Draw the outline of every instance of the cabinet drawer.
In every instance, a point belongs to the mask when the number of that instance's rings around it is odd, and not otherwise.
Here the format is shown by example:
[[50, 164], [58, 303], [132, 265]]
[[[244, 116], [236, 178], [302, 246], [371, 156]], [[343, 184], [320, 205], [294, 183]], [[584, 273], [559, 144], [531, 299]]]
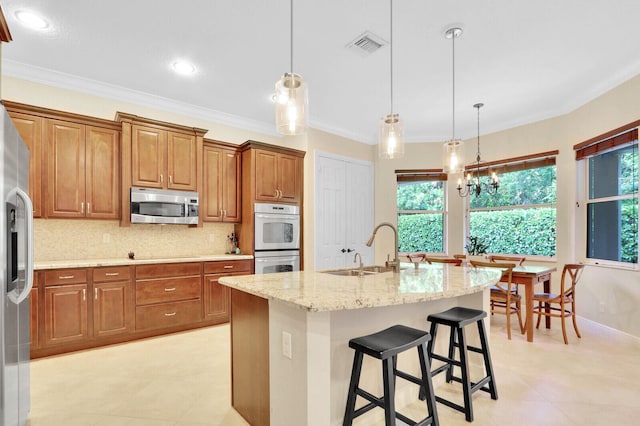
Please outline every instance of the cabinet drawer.
[[164, 328], [197, 322], [201, 319], [201, 314], [202, 306], [200, 300], [192, 300], [190, 301], [184, 301], [143, 306], [136, 307], [136, 330], [147, 330], [151, 329]]
[[68, 284], [83, 283], [87, 282], [87, 269], [61, 269], [59, 270], [53, 270], [45, 272], [45, 285], [53, 285]]
[[125, 266], [119, 267], [106, 267], [98, 268], [94, 269], [93, 274], [93, 282], [105, 282], [112, 281], [129, 280], [130, 275], [130, 271], [129, 267]]
[[201, 277], [184, 277], [182, 278], [167, 278], [161, 279], [136, 281], [136, 304], [141, 305], [154, 303], [175, 301], [189, 299], [200, 298], [201, 294]]
[[178, 276], [195, 275], [200, 275], [201, 271], [201, 265], [198, 261], [197, 263], [185, 263], [163, 264], [153, 264], [136, 266], [136, 279], [152, 278]]
[[250, 273], [252, 268], [253, 260], [248, 259], [246, 260], [224, 261], [209, 262], [205, 263], [204, 268], [204, 273], [207, 274], [218, 273], [241, 272], [246, 272]]

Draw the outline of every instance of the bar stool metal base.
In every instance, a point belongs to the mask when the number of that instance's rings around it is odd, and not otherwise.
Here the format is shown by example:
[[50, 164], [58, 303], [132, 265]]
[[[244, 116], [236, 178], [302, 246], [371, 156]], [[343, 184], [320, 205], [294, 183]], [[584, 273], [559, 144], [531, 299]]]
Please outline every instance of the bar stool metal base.
[[[430, 332], [431, 338], [427, 346], [428, 354], [430, 362], [435, 359], [446, 363], [431, 371], [432, 377], [446, 371], [446, 382], [454, 381], [462, 384], [464, 405], [462, 406], [439, 396], [435, 396], [436, 401], [449, 407], [465, 413], [465, 417], [468, 422], [473, 421], [472, 393], [481, 390], [490, 393], [492, 399], [497, 400], [498, 396], [494, 373], [491, 360], [489, 347], [483, 320], [487, 315], [484, 311], [460, 307], [456, 307], [446, 311], [428, 316], [427, 320], [431, 322]], [[477, 382], [471, 382], [469, 375], [468, 351], [480, 353], [483, 357], [486, 376]], [[438, 324], [449, 326], [450, 330], [448, 356], [433, 353], [433, 348], [437, 333]], [[467, 345], [464, 327], [475, 322], [477, 324], [480, 341], [480, 348]], [[459, 367], [461, 372], [460, 377], [454, 376], [453, 367]], [[458, 348], [459, 359], [455, 359], [455, 348]], [[421, 388], [421, 400], [423, 396]]]
[[[396, 425], [396, 418], [409, 425], [439, 425], [433, 388], [428, 361], [426, 356], [427, 352], [426, 344], [431, 338], [430, 334], [424, 331], [400, 325], [396, 325], [382, 331], [366, 336], [351, 339], [349, 345], [355, 352], [343, 426], [350, 426], [355, 418], [377, 407], [383, 408], [385, 412], [385, 425], [389, 426]], [[400, 377], [416, 384], [426, 391], [426, 403], [429, 414], [425, 419], [417, 422], [395, 411], [395, 387], [396, 377]], [[384, 393], [383, 397], [377, 397], [359, 387], [359, 382], [364, 354], [368, 355], [381, 360], [383, 369], [383, 385]], [[413, 347], [417, 348], [421, 370], [421, 378], [408, 374], [397, 369], [397, 355]], [[355, 411], [355, 403], [358, 395], [370, 402]]]

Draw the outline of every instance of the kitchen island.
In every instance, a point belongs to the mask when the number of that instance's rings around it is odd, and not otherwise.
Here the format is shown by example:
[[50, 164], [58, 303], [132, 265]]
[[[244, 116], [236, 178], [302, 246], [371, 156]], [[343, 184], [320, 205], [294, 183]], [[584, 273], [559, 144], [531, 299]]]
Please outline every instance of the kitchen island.
[[[418, 269], [407, 262], [399, 273], [385, 272], [360, 276], [345, 276], [322, 272], [293, 272], [220, 278], [220, 283], [231, 288], [232, 405], [251, 425], [341, 425], [345, 405], [353, 353], [347, 344], [351, 338], [371, 333], [396, 324], [428, 330], [427, 315], [457, 306], [488, 310], [488, 288], [500, 279], [500, 271], [442, 264], [420, 264]], [[380, 364], [374, 360], [364, 359], [361, 382], [362, 387], [380, 394]], [[400, 380], [397, 385], [396, 401], [399, 408], [416, 400], [417, 387]], [[410, 353], [399, 358], [400, 369], [418, 374], [417, 357]]]

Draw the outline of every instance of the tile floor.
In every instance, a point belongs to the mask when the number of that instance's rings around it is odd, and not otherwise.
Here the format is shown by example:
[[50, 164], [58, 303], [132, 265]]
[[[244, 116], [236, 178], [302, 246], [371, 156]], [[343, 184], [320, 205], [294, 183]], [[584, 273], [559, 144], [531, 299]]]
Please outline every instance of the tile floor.
[[[31, 362], [32, 407], [28, 426], [154, 426], [247, 425], [230, 406], [229, 326], [223, 325], [174, 335], [39, 360]], [[551, 330], [537, 330], [534, 344], [526, 343], [524, 336], [514, 333], [512, 342], [507, 340], [503, 317], [493, 317], [491, 328], [491, 346], [500, 399], [494, 402], [484, 391], [474, 394], [475, 425], [637, 425], [640, 412], [640, 340], [579, 318], [583, 339], [578, 339], [570, 328], [569, 346], [563, 344], [559, 323], [554, 321]], [[438, 403], [441, 425], [467, 425], [462, 414]], [[357, 424], [384, 424], [374, 410], [357, 420]], [[424, 410], [422, 403], [406, 407], [405, 414], [418, 418]], [[443, 383], [436, 392], [450, 392]]]

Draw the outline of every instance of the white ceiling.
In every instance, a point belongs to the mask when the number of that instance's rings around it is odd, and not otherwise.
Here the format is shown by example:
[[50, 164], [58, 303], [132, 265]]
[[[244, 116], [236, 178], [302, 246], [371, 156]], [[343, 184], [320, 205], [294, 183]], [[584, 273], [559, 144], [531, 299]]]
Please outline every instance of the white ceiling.
[[[120, 0], [98, 1], [76, 0], [0, 0], [14, 40], [3, 47], [3, 74], [87, 92], [268, 133], [275, 133], [273, 104], [269, 101], [277, 79], [289, 69], [289, 0]], [[394, 109], [405, 122], [406, 141], [441, 141], [452, 138], [452, 46], [443, 33], [455, 23], [465, 32], [456, 42], [456, 137], [467, 138], [476, 135], [476, 113], [472, 104], [485, 102], [481, 115], [482, 134], [566, 113], [640, 73], [639, 0], [395, 0], [394, 5]], [[310, 126], [375, 145], [379, 118], [389, 113], [389, 46], [365, 57], [345, 48], [346, 44], [367, 30], [389, 41], [389, 0], [294, 0], [294, 70], [309, 82]], [[51, 21], [51, 29], [42, 33], [27, 30], [18, 23], [13, 14], [21, 8], [36, 11]], [[197, 73], [187, 78], [173, 74], [169, 65], [179, 57], [196, 63]]]

